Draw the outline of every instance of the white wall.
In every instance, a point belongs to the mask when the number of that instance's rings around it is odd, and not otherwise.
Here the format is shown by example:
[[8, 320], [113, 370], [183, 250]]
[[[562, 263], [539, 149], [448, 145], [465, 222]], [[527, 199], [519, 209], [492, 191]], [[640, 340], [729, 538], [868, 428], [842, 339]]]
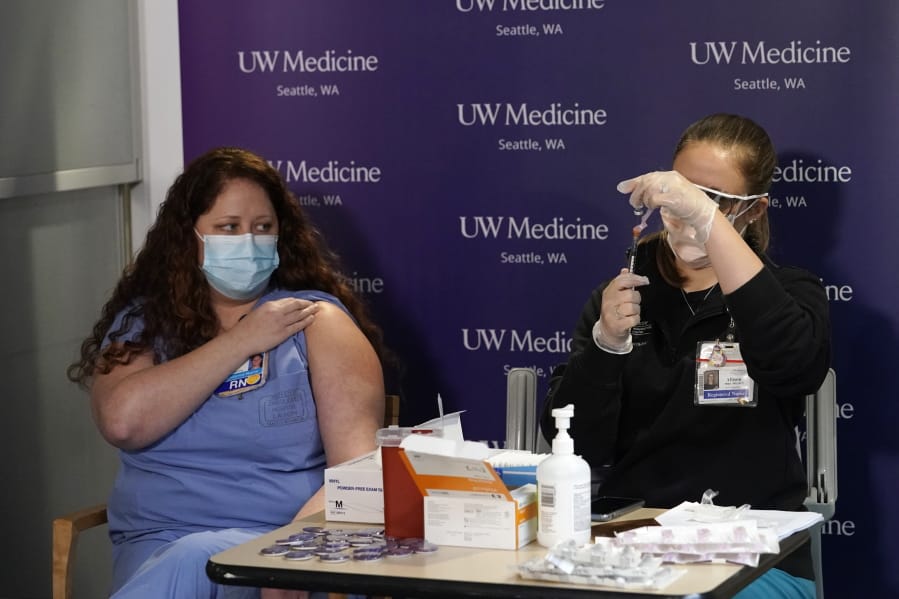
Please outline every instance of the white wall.
[[138, 0], [140, 79], [140, 95], [142, 110], [142, 135], [143, 179], [132, 191], [132, 245], [134, 250], [139, 249], [146, 232], [152, 222], [168, 188], [183, 168], [182, 122], [177, 0]]
[[[4, 364], [5, 382], [0, 402], [3, 458], [0, 463], [2, 530], [0, 537], [0, 562], [6, 575], [0, 581], [0, 597], [48, 597], [50, 588], [50, 535], [52, 519], [66, 512], [105, 501], [116, 467], [116, 453], [96, 434], [86, 394], [66, 379], [66, 367], [75, 360], [81, 343], [97, 317], [99, 309], [122, 268], [120, 195], [118, 187], [107, 187], [0, 199], [0, 237], [3, 241], [0, 263], [4, 279], [0, 317], [0, 363]], [[101, 535], [87, 535], [80, 549], [80, 572], [95, 580], [78, 581], [84, 597], [102, 597], [109, 574], [109, 544]]]
[[[116, 452], [100, 438], [91, 419], [87, 394], [66, 379], [66, 369], [76, 356], [125, 264], [129, 232], [132, 250], [140, 246], [169, 185], [182, 168], [180, 85], [178, 50], [177, 0], [129, 0], [132, 13], [130, 34], [135, 52], [132, 62], [135, 115], [141, 115], [132, 132], [143, 180], [131, 189], [131, 202], [122, 202], [127, 187], [93, 182], [111, 169], [68, 171], [54, 179], [54, 169], [66, 169], [65, 161], [40, 166], [39, 176], [20, 179], [7, 175], [11, 163], [0, 166], [0, 188], [15, 191], [0, 195], [0, 270], [3, 274], [0, 317], [0, 359], [6, 375], [0, 402], [1, 491], [0, 562], [5, 575], [0, 583], [0, 597], [21, 599], [50, 597], [52, 518], [106, 500], [118, 462]], [[91, 26], [110, 27], [84, 15], [99, 7], [103, 16], [107, 0], [72, 0], [64, 6], [52, 0], [14, 0], [3, 7], [0, 46], [15, 58], [0, 66], [3, 95], [17, 109], [0, 115], [0, 150], [21, 159], [28, 144], [41, 146], [31, 153], [42, 158], [74, 146], [74, 160], [80, 157], [77, 134], [86, 135], [98, 153], [110, 153], [112, 163], [133, 161], [131, 137], [123, 140], [66, 118], [49, 127], [46, 119], [96, 108], [81, 92], [97, 93], [88, 78], [91, 52], [104, 50], [109, 30], [79, 38]], [[105, 526], [83, 534], [78, 545], [74, 584], [75, 597], [102, 597], [107, 593], [111, 564], [111, 549]], [[50, 24], [58, 28], [61, 37], [72, 40], [71, 52], [44, 53]], [[66, 89], [49, 98], [44, 89]], [[129, 101], [116, 91], [115, 100]], [[30, 165], [23, 157], [23, 173]], [[9, 85], [11, 79], [25, 84]]]

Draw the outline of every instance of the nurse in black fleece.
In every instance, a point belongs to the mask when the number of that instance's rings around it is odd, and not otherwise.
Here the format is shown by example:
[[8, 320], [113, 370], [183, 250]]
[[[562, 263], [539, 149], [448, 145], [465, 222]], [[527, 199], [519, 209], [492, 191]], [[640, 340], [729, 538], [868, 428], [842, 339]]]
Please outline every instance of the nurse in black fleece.
[[[576, 408], [570, 433], [599, 480], [599, 494], [641, 497], [652, 507], [671, 507], [683, 501], [699, 501], [705, 489], [717, 490], [716, 505], [749, 505], [758, 509], [800, 510], [806, 493], [805, 472], [796, 449], [795, 426], [802, 421], [805, 395], [816, 392], [830, 366], [830, 331], [827, 297], [818, 277], [804, 270], [774, 264], [765, 254], [769, 242], [768, 195], [777, 156], [767, 133], [749, 118], [718, 113], [692, 123], [676, 146], [672, 171], [649, 173], [618, 184], [636, 211], [660, 209], [665, 230], [646, 237], [637, 247], [634, 273], [623, 270], [592, 293], [577, 323], [567, 364], [554, 370], [542, 420], [542, 431], [549, 440], [556, 434], [549, 410], [572, 402]], [[702, 403], [702, 382], [714, 383], [715, 376], [703, 377], [709, 362], [696, 360], [698, 343], [707, 348], [732, 339], [744, 362], [752, 396], [722, 404]], [[815, 597], [809, 552], [802, 549], [749, 587], [737, 597]]]

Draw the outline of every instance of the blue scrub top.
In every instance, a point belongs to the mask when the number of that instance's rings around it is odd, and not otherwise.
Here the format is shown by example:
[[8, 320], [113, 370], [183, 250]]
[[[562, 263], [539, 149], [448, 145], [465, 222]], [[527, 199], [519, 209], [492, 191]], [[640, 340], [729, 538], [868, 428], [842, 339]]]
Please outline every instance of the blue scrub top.
[[[267, 383], [258, 389], [228, 397], [211, 396], [185, 422], [151, 446], [135, 451], [120, 451], [121, 465], [108, 504], [110, 536], [116, 544], [166, 530], [179, 536], [197, 531], [230, 528], [276, 527], [288, 523], [307, 500], [321, 487], [326, 462], [310, 383], [305, 333], [299, 332], [269, 352]], [[261, 297], [257, 304], [285, 297], [331, 302], [346, 310], [336, 297], [323, 292], [274, 290]], [[144, 328], [142, 319], [121, 340], [132, 338]], [[119, 315], [110, 330], [117, 329], [124, 314]]]

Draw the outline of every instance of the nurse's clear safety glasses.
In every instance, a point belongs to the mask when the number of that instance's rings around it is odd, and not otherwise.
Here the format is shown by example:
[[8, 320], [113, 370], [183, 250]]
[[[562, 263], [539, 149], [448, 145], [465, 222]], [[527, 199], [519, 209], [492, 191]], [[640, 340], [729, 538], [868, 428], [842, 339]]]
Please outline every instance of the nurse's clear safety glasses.
[[701, 190], [713, 201], [717, 204], [720, 204], [723, 199], [742, 201], [755, 200], [767, 196], [767, 193], [751, 195], [740, 195], [732, 194], [709, 188], [693, 183], [694, 186]]

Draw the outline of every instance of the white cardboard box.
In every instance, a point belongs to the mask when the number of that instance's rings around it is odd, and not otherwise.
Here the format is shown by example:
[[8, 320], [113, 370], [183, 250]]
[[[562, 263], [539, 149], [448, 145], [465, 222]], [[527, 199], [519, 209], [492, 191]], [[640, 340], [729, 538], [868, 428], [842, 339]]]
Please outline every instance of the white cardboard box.
[[325, 483], [325, 520], [384, 524], [384, 502], [382, 470], [375, 451], [326, 469], [324, 473]]
[[503, 497], [491, 497], [486, 494], [472, 494], [461, 492], [447, 492], [443, 494], [430, 494], [424, 498], [425, 538], [434, 544], [470, 547], [514, 550], [524, 546], [537, 538], [537, 507], [536, 486], [529, 483], [511, 491], [513, 502]]

